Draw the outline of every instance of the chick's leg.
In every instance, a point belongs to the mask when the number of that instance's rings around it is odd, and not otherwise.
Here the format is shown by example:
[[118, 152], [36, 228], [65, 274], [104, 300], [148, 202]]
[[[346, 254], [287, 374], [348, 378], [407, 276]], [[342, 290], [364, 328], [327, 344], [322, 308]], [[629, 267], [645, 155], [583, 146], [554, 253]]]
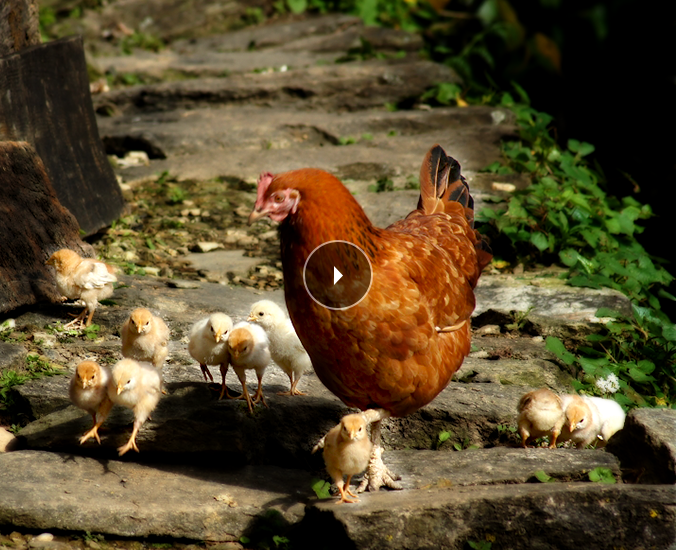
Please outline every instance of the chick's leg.
[[289, 374], [290, 386], [290, 390], [285, 392], [278, 392], [278, 395], [287, 395], [291, 396], [296, 395], [306, 395], [308, 394], [297, 389], [298, 381], [299, 383], [300, 376], [294, 378], [294, 373]]
[[252, 399], [248, 391], [246, 384], [246, 377], [244, 369], [240, 372], [236, 368], [235, 371], [241, 383], [242, 387], [242, 396], [232, 399], [242, 399], [246, 400], [249, 410], [252, 415], [253, 412], [253, 404]]
[[[341, 499], [337, 501], [336, 504], [349, 503], [355, 503], [360, 501], [354, 494], [349, 491], [349, 482], [352, 476], [348, 476], [347, 484], [344, 484], [343, 480], [341, 475], [341, 478], [336, 481], [336, 484], [340, 494]], [[350, 498], [347, 496], [348, 494], [353, 496], [355, 498]]]
[[210, 382], [208, 381], [214, 382], [213, 376], [211, 374], [206, 364], [200, 363], [200, 367], [205, 380], [205, 381]]
[[136, 452], [140, 452], [136, 444], [136, 437], [142, 423], [143, 422], [135, 421], [133, 427], [132, 433], [128, 442], [124, 445], [118, 448], [119, 457], [123, 455], [131, 449], [135, 450]]
[[258, 381], [258, 385], [256, 393], [253, 399], [254, 404], [257, 404], [260, 400], [266, 408], [269, 408], [264, 396], [262, 389], [262, 373], [257, 375]]
[[381, 445], [381, 424], [382, 420], [390, 416], [390, 413], [382, 409], [365, 410], [363, 414], [368, 422], [373, 422], [371, 429], [371, 440], [373, 444], [373, 448], [367, 470], [362, 481], [357, 489], [357, 494], [366, 490], [373, 491], [377, 491], [383, 486], [393, 489], [402, 489], [401, 485], [396, 481], [401, 477], [392, 473], [382, 461], [382, 455], [383, 449]]
[[230, 395], [226, 383], [226, 376], [229, 368], [229, 364], [225, 363], [220, 365], [220, 371], [222, 378], [222, 382], [221, 391], [219, 397], [219, 402], [222, 398], [225, 393], [226, 398], [231, 399], [239, 399], [242, 397], [234, 397]]
[[89, 438], [94, 437], [100, 445], [101, 443], [98, 432], [98, 430], [105, 421], [113, 405], [112, 401], [109, 398], [105, 397], [96, 413], [92, 415], [94, 426], [80, 438], [80, 444], [85, 443]]
[[79, 329], [84, 328], [85, 324], [83, 322], [88, 310], [86, 307], [77, 317], [70, 322], [64, 325], [64, 328], [72, 328]]

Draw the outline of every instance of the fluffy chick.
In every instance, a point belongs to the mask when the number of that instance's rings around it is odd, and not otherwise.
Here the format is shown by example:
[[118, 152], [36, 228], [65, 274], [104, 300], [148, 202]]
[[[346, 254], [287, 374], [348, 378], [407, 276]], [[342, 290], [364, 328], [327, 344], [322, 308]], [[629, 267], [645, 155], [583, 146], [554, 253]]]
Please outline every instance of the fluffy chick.
[[612, 435], [623, 428], [626, 418], [626, 414], [620, 405], [615, 400], [589, 396], [584, 396], [584, 399], [596, 405], [599, 415], [599, 428], [597, 446], [600, 448], [605, 446]]
[[[72, 321], [64, 326], [82, 328], [91, 324], [91, 320], [100, 300], [108, 298], [113, 295], [113, 283], [117, 281], [113, 267], [99, 260], [87, 258], [82, 258], [74, 251], [67, 249], [62, 249], [53, 253], [45, 263], [54, 266], [56, 273], [56, 283], [58, 292], [66, 299], [76, 300], [81, 299], [86, 305], [85, 309]], [[87, 315], [86, 323], [84, 320]]]
[[561, 437], [565, 440], [572, 440], [579, 449], [595, 443], [597, 447], [601, 448], [605, 446], [612, 435], [623, 428], [626, 415], [621, 406], [613, 400], [589, 396], [565, 395], [561, 397], [565, 408], [566, 420]]
[[111, 377], [110, 371], [106, 368], [93, 361], [84, 361], [77, 365], [74, 375], [71, 380], [69, 390], [69, 396], [72, 403], [90, 414], [93, 420], [93, 427], [80, 438], [80, 444], [86, 442], [89, 438], [94, 437], [100, 445], [101, 441], [98, 433], [98, 429], [106, 419], [113, 405], [108, 395], [108, 383]]
[[305, 371], [312, 368], [312, 364], [308, 354], [302, 345], [295, 331], [291, 321], [282, 309], [275, 303], [269, 300], [262, 300], [252, 305], [249, 316], [248, 321], [256, 323], [263, 327], [267, 334], [270, 342], [269, 346], [272, 359], [287, 375], [290, 381], [290, 390], [286, 392], [280, 392], [279, 395], [307, 395], [297, 389], [298, 382]]
[[565, 419], [565, 415], [560, 398], [547, 388], [543, 388], [523, 394], [517, 407], [518, 415], [518, 429], [522, 439], [522, 445], [525, 449], [528, 439], [535, 439], [546, 435], [549, 436], [549, 448], [555, 448], [557, 439], [561, 432]]
[[[271, 360], [268, 337], [265, 332], [260, 326], [251, 324], [247, 322], [240, 322], [233, 327], [228, 339], [228, 347], [230, 355], [230, 362], [242, 385], [242, 399], [246, 400], [250, 412], [253, 413], [253, 405], [261, 401], [267, 406], [262, 390], [262, 377]], [[246, 369], [254, 369], [258, 379], [258, 387], [253, 400], [249, 394], [246, 385]]]
[[561, 434], [560, 439], [563, 441], [571, 440], [579, 450], [597, 441], [600, 430], [600, 423], [599, 412], [595, 404], [582, 396], [574, 395], [562, 395], [561, 399], [566, 418]]
[[139, 452], [136, 442], [136, 437], [140, 428], [158, 404], [161, 394], [161, 378], [158, 370], [148, 363], [140, 363], [132, 359], [124, 359], [113, 365], [111, 379], [108, 385], [108, 395], [113, 402], [133, 410], [135, 420], [131, 436], [126, 444], [118, 448], [118, 452], [121, 456], [131, 449]]
[[223, 397], [224, 393], [230, 398], [227, 388], [225, 378], [227, 373], [229, 361], [228, 336], [233, 327], [233, 321], [229, 316], [223, 313], [214, 313], [208, 317], [197, 321], [191, 329], [189, 337], [188, 350], [190, 354], [200, 365], [205, 381], [211, 380], [213, 383], [213, 377], [208, 369], [208, 365], [219, 365], [222, 378], [222, 385], [219, 400]]
[[[340, 495], [340, 499], [336, 504], [358, 502], [359, 500], [356, 494], [352, 493], [349, 488], [352, 476], [363, 472], [368, 466], [372, 450], [372, 444], [367, 433], [367, 422], [361, 413], [347, 415], [341, 419], [341, 422], [329, 431], [324, 440], [324, 448], [323, 455], [327, 471], [338, 488]], [[343, 476], [348, 476], [345, 482]]]
[[169, 328], [161, 318], [152, 314], [147, 308], [136, 308], [130, 315], [123, 325], [121, 331], [122, 353], [124, 357], [142, 361], [151, 362], [155, 368], [161, 369], [168, 354], [168, 344], [170, 336]]

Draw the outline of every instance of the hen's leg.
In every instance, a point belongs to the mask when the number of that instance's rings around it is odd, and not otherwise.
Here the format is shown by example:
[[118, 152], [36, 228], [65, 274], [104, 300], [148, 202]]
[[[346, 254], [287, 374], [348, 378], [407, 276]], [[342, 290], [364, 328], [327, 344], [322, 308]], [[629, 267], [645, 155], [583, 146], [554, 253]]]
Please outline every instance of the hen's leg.
[[383, 409], [372, 409], [363, 412], [363, 414], [367, 422], [373, 422], [371, 429], [371, 440], [373, 444], [373, 449], [367, 470], [362, 481], [357, 489], [357, 493], [363, 492], [367, 489], [370, 491], [377, 491], [383, 486], [393, 489], [402, 489], [401, 485], [396, 481], [401, 477], [392, 473], [382, 461], [382, 455], [383, 449], [380, 443], [381, 437], [381, 421], [391, 415]]

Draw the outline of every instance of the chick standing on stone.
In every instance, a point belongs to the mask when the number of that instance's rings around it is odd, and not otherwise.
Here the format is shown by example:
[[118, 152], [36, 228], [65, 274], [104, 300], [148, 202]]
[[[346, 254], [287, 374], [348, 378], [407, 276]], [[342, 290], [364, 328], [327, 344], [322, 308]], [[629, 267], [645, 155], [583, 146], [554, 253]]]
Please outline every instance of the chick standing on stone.
[[[91, 320], [100, 300], [108, 298], [113, 295], [113, 283], [117, 281], [112, 267], [99, 260], [87, 258], [82, 258], [74, 251], [67, 249], [62, 249], [53, 253], [46, 263], [55, 267], [56, 273], [56, 283], [58, 292], [66, 299], [76, 300], [81, 299], [86, 305], [85, 309], [72, 321], [64, 326], [82, 328], [91, 324]], [[87, 315], [86, 323], [84, 320]]]
[[594, 403], [578, 395], [562, 395], [561, 399], [566, 418], [560, 438], [561, 441], [571, 440], [579, 450], [580, 449], [596, 442], [600, 431], [600, 421], [598, 409]]
[[93, 421], [93, 427], [80, 438], [80, 445], [93, 436], [100, 445], [98, 429], [108, 416], [113, 404], [108, 395], [108, 383], [111, 377], [110, 371], [106, 368], [93, 361], [84, 361], [77, 365], [75, 373], [71, 380], [69, 390], [69, 397], [73, 404], [91, 414]]
[[158, 370], [148, 363], [140, 363], [132, 359], [124, 359], [113, 365], [111, 380], [108, 386], [108, 395], [113, 402], [133, 410], [135, 420], [131, 436], [126, 444], [118, 448], [119, 455], [121, 456], [131, 449], [139, 452], [136, 442], [136, 437], [140, 428], [158, 404], [161, 394], [161, 378]]
[[305, 371], [312, 368], [312, 363], [306, 351], [302, 345], [295, 331], [291, 321], [277, 304], [269, 300], [262, 300], [252, 305], [248, 320], [258, 324], [263, 327], [267, 334], [270, 342], [270, 351], [272, 359], [287, 375], [290, 381], [290, 390], [286, 392], [280, 392], [280, 395], [307, 395], [297, 389], [298, 382]]
[[605, 446], [612, 435], [623, 428], [626, 415], [620, 405], [613, 400], [589, 396], [566, 395], [561, 396], [566, 416], [566, 423], [562, 431], [561, 440], [572, 440], [579, 449], [591, 444], [595, 444], [600, 448]]
[[585, 399], [595, 404], [599, 414], [599, 424], [600, 424], [598, 436], [597, 447], [601, 448], [605, 446], [612, 435], [623, 428], [626, 418], [626, 414], [620, 405], [615, 400], [591, 396], [584, 396]]
[[190, 332], [188, 350], [190, 354], [200, 365], [205, 381], [209, 380], [214, 381], [207, 365], [219, 365], [222, 378], [222, 386], [219, 400], [223, 398], [224, 393], [230, 398], [227, 388], [225, 378], [227, 373], [229, 361], [228, 336], [233, 327], [232, 319], [224, 313], [214, 313], [208, 317], [196, 322]]
[[[250, 412], [253, 412], [253, 405], [261, 401], [267, 406], [262, 390], [262, 377], [271, 359], [268, 338], [264, 330], [259, 326], [245, 322], [241, 322], [235, 325], [228, 338], [228, 345], [230, 356], [230, 362], [242, 385], [243, 397], [246, 401]], [[258, 379], [258, 387], [253, 400], [249, 394], [246, 385], [246, 369], [254, 369]]]
[[525, 449], [528, 439], [534, 439], [545, 436], [549, 436], [549, 448], [555, 448], [557, 439], [560, 434], [565, 421], [565, 415], [560, 398], [549, 389], [544, 388], [523, 394], [517, 407], [518, 415], [518, 427], [522, 440], [522, 445]]
[[[351, 492], [349, 487], [352, 476], [356, 475], [364, 471], [368, 467], [373, 445], [367, 433], [367, 422], [361, 413], [347, 415], [341, 419], [340, 423], [330, 430], [323, 439], [323, 455], [327, 471], [338, 488], [340, 495], [340, 499], [336, 504], [359, 502], [357, 495]], [[313, 453], [322, 445], [322, 441], [313, 449]], [[343, 476], [348, 476], [345, 482]], [[348, 495], [355, 498], [350, 499]]]
[[168, 354], [168, 344], [170, 336], [169, 328], [161, 318], [152, 314], [147, 308], [136, 308], [130, 315], [121, 328], [122, 356], [129, 358], [152, 363], [155, 368], [161, 369]]

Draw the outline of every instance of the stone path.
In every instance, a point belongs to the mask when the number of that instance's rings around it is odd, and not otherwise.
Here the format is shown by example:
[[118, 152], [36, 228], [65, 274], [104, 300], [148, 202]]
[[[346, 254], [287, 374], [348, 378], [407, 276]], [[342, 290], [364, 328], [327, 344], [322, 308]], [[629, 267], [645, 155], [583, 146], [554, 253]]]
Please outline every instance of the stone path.
[[[676, 416], [673, 411], [635, 411], [609, 450], [520, 449], [514, 432], [516, 405], [521, 395], [535, 386], [569, 392], [571, 375], [545, 348], [543, 338], [550, 334], [567, 336], [593, 330], [598, 307], [627, 308], [627, 301], [616, 292], [564, 287], [552, 271], [518, 276], [485, 273], [477, 290], [473, 352], [449, 386], [431, 404], [407, 418], [390, 420], [384, 429], [385, 461], [403, 477], [404, 491], [363, 495], [360, 504], [336, 506], [333, 500], [317, 500], [312, 483], [326, 478], [321, 457], [309, 453], [315, 443], [347, 410], [310, 372], [300, 382], [308, 397], [289, 398], [275, 395], [289, 384], [279, 369], [269, 368], [263, 386], [271, 408], [248, 414], [243, 403], [219, 400], [186, 352], [189, 325], [208, 312], [222, 310], [240, 321], [263, 292], [229, 284], [227, 263], [242, 260], [244, 248], [190, 255], [203, 280], [186, 282], [155, 277], [123, 276], [112, 305], [99, 308], [95, 320], [101, 327], [97, 339], [54, 334], [44, 328], [66, 318], [67, 306], [46, 306], [16, 313], [16, 330], [27, 337], [23, 344], [3, 344], [1, 369], [22, 363], [28, 348], [71, 371], [78, 362], [91, 356], [108, 363], [119, 359], [119, 328], [132, 308], [145, 306], [164, 317], [173, 333], [165, 372], [167, 394], [139, 434], [140, 453], [118, 458], [114, 449], [129, 437], [130, 412], [116, 409], [102, 432], [102, 445], [76, 443], [91, 419], [67, 403], [68, 375], [43, 378], [16, 388], [26, 417], [34, 420], [20, 432], [21, 450], [0, 454], [0, 524], [23, 530], [103, 533], [109, 537], [158, 537], [232, 543], [229, 548], [256, 547], [265, 536], [287, 537], [295, 548], [467, 548], [467, 542], [492, 542], [494, 548], [671, 548], [676, 540], [675, 436]], [[499, 141], [513, 132], [511, 115], [496, 108], [429, 108], [416, 99], [431, 85], [457, 78], [449, 69], [417, 58], [418, 39], [400, 32], [364, 28], [352, 17], [329, 16], [180, 41], [158, 54], [93, 58], [101, 70], [132, 73], [157, 82], [95, 96], [99, 118], [101, 136], [111, 151], [145, 150], [150, 164], [116, 169], [127, 186], [139, 186], [164, 170], [181, 180], [254, 182], [258, 172], [317, 166], [341, 176], [378, 225], [384, 226], [408, 213], [417, 200], [417, 191], [368, 192], [377, 179], [388, 176], [399, 189], [418, 173], [423, 154], [437, 141], [461, 162], [480, 209], [485, 198], [496, 195], [492, 178], [477, 171], [499, 157]], [[359, 47], [365, 37], [383, 56], [335, 64], [350, 48]], [[618, 483], [610, 485], [588, 482], [588, 472], [597, 467], [608, 468]], [[520, 313], [529, 315], [529, 335], [512, 333], [505, 328]], [[237, 273], [245, 278], [258, 260], [247, 257]], [[245, 190], [240, 194], [245, 208], [252, 206], [256, 194]], [[263, 294], [283, 305], [283, 293], [278, 289]], [[536, 481], [539, 471], [551, 476], [552, 484]], [[229, 388], [240, 388], [233, 373], [228, 374]], [[451, 432], [449, 440], [439, 445], [439, 433]], [[385, 104], [403, 106], [405, 110], [389, 111]]]

